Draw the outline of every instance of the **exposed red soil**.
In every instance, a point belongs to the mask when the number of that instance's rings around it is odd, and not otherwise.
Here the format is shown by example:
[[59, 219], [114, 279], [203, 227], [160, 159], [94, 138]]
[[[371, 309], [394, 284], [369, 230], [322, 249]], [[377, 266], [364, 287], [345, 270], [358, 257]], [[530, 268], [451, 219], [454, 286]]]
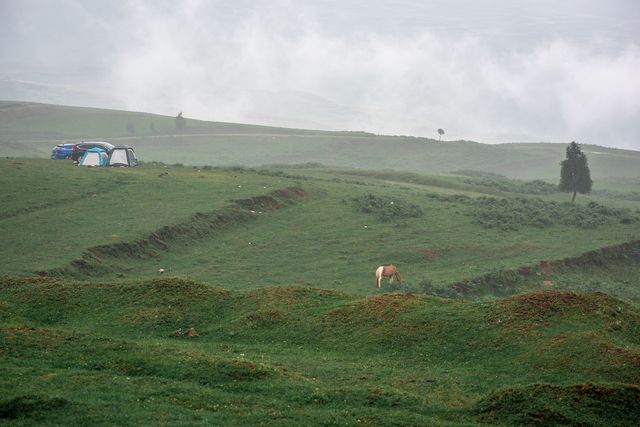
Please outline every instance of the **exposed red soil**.
[[16, 326], [18, 327], [14, 327], [4, 328], [5, 331], [14, 333], [25, 334], [30, 334], [35, 333], [42, 334], [44, 330], [37, 330], [36, 328], [27, 326]]
[[535, 317], [540, 316], [544, 316], [564, 310], [568, 308], [578, 308], [584, 313], [593, 313], [606, 302], [607, 295], [603, 293], [596, 293], [587, 295], [569, 291], [548, 290], [528, 293], [514, 296], [501, 301], [497, 304], [504, 306], [514, 304], [509, 310], [518, 315]]
[[329, 313], [330, 318], [342, 322], [347, 322], [357, 320], [381, 319], [387, 321], [395, 320], [399, 314], [405, 311], [415, 303], [423, 299], [421, 296], [410, 294], [383, 294], [385, 295], [376, 296], [361, 300], [352, 305], [339, 308]]
[[289, 187], [287, 188], [275, 190], [267, 195], [256, 196], [248, 199], [243, 199], [233, 200], [236, 204], [244, 208], [254, 210], [273, 210], [283, 208], [286, 202], [289, 202], [301, 199], [307, 196], [307, 194], [301, 187]]
[[[601, 343], [600, 346], [601, 351], [605, 353], [612, 364], [619, 365], [626, 365], [631, 364], [636, 366], [640, 368], [640, 352], [629, 349], [619, 347], [606, 343]], [[640, 371], [638, 371], [638, 376], [640, 379]]]
[[287, 188], [275, 190], [269, 193], [275, 197], [288, 200], [296, 200], [304, 198], [308, 195], [301, 187], [287, 187]]

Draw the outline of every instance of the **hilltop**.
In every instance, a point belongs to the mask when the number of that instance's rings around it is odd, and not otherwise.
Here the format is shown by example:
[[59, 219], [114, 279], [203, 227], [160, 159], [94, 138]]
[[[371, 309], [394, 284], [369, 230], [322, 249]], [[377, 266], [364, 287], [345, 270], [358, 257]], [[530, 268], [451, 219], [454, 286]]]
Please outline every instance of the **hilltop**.
[[[134, 145], [144, 161], [213, 166], [318, 163], [331, 166], [354, 167], [366, 169], [390, 169], [432, 174], [466, 170], [475, 170], [500, 174], [515, 178], [558, 180], [558, 163], [564, 158], [566, 143], [512, 144], [487, 145], [471, 141], [445, 141], [407, 136], [374, 135], [366, 132], [338, 132], [296, 129], [194, 120], [187, 119], [187, 129], [178, 133], [175, 128], [175, 118], [144, 113], [19, 102], [1, 101], [0, 106], [0, 156], [47, 158], [54, 143], [79, 141], [85, 139], [102, 139]], [[593, 178], [638, 178], [640, 169], [640, 152], [586, 145], [582, 147], [588, 155]]]

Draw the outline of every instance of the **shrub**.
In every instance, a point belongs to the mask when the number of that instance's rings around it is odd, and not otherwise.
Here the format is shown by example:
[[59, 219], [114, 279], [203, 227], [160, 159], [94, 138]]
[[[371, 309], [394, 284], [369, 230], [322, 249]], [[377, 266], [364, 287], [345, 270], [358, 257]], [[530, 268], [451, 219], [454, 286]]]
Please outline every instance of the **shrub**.
[[486, 228], [496, 228], [506, 231], [512, 231], [517, 230], [524, 226], [543, 228], [556, 224], [575, 226], [580, 228], [591, 229], [607, 223], [613, 218], [626, 218], [625, 221], [629, 221], [631, 217], [627, 210], [612, 208], [592, 202], [585, 206], [568, 203], [547, 202], [540, 199], [520, 198], [504, 198], [482, 197], [475, 200], [471, 199], [469, 204], [473, 206], [471, 214], [474, 218], [474, 222]]
[[374, 214], [381, 222], [390, 222], [397, 219], [417, 217], [421, 217], [425, 214], [420, 206], [395, 198], [378, 196], [370, 193], [352, 199], [357, 212]]
[[63, 398], [52, 398], [36, 395], [22, 395], [6, 401], [0, 402], [0, 419], [15, 419], [39, 414], [44, 416], [45, 412], [62, 408], [68, 405], [70, 402]]
[[470, 177], [463, 181], [467, 184], [482, 187], [493, 191], [540, 195], [556, 193], [558, 190], [556, 186], [541, 180], [525, 181], [508, 178], [502, 175], [475, 171], [457, 171], [456, 174]]
[[515, 294], [521, 289], [524, 284], [524, 279], [517, 271], [495, 268], [484, 275], [471, 279], [458, 282], [451, 285], [451, 290], [455, 292], [457, 296], [462, 298], [492, 296], [503, 296]]

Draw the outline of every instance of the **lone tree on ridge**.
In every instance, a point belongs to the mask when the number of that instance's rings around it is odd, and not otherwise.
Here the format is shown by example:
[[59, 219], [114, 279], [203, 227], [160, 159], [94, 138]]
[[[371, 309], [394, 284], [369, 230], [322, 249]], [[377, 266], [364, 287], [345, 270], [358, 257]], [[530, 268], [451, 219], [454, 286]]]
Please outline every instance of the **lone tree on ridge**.
[[587, 159], [585, 155], [581, 150], [579, 144], [575, 142], [571, 142], [566, 149], [566, 160], [561, 161], [561, 177], [558, 189], [564, 192], [573, 193], [572, 204], [575, 200], [577, 193], [585, 194], [590, 192], [592, 187], [593, 182], [590, 177], [590, 172]]
[[445, 134], [445, 131], [443, 129], [439, 128], [437, 131], [439, 135], [439, 142], [441, 138], [441, 136]]
[[184, 131], [187, 127], [185, 118], [182, 116], [182, 112], [181, 112], [176, 116], [175, 121], [175, 127], [177, 131]]

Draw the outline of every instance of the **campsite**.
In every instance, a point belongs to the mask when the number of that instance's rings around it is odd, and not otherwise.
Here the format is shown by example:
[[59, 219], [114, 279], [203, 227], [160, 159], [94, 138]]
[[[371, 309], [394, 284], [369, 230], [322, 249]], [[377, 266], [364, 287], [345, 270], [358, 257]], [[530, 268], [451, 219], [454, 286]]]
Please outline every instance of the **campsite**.
[[[110, 148], [104, 148], [100, 146], [96, 146], [83, 150], [82, 154], [78, 156], [76, 162], [79, 166], [94, 167], [100, 167], [104, 166], [111, 167], [134, 167], [138, 165], [137, 157], [133, 148], [127, 145], [118, 145], [114, 146], [110, 144]], [[52, 152], [51, 158], [57, 158], [55, 153], [59, 146], [55, 146]], [[84, 142], [77, 145], [98, 145]], [[75, 146], [71, 150], [78, 150]]]
[[[570, 205], [570, 196], [544, 183], [452, 167], [458, 173], [423, 173], [327, 166], [315, 163], [250, 167], [199, 163], [197, 155], [187, 164], [158, 161], [172, 146], [156, 145], [155, 155], [140, 140], [133, 142], [143, 163], [133, 168], [78, 168], [70, 161], [49, 161], [46, 144], [39, 159], [13, 155], [0, 159], [3, 207], [0, 225], [2, 240], [0, 362], [3, 366], [1, 417], [11, 424], [270, 424], [469, 425], [573, 422], [589, 425], [632, 425], [638, 418], [639, 381], [640, 273], [640, 203], [634, 195], [640, 157], [611, 155], [593, 162], [595, 190]], [[385, 279], [376, 288], [375, 268], [393, 262], [402, 275], [402, 284]], [[99, 110], [70, 109], [69, 123], [80, 123], [72, 114], [91, 114], [97, 123], [110, 118]], [[30, 108], [30, 118], [61, 112], [44, 106], [21, 104], [13, 108]], [[182, 135], [181, 145], [195, 153], [203, 137]], [[60, 182], [75, 183], [72, 193], [51, 191]], [[331, 135], [332, 143], [353, 141], [353, 136]], [[226, 156], [240, 155], [235, 142], [226, 146]], [[438, 142], [423, 141], [425, 150], [442, 149]], [[25, 131], [24, 146], [38, 144]], [[3, 155], [16, 147], [2, 143]], [[238, 140], [248, 130], [237, 125]]]

